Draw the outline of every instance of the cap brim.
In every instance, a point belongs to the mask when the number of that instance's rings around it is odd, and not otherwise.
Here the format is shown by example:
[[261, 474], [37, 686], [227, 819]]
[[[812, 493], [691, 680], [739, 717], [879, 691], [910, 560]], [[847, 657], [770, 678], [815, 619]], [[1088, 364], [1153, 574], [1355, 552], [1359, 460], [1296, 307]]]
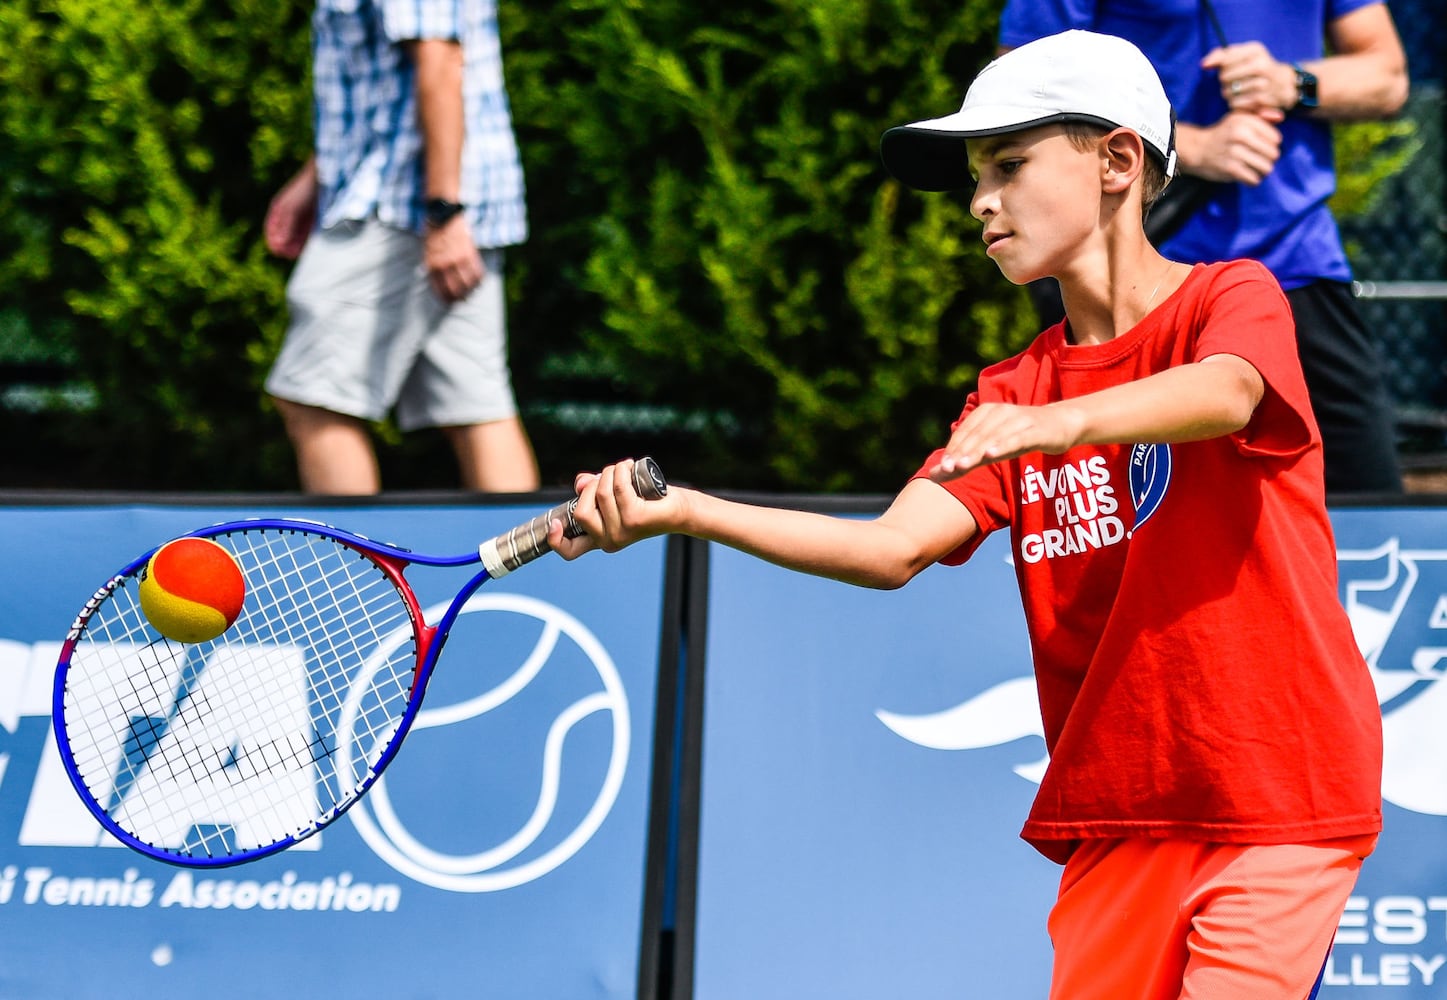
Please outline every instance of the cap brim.
[[922, 191], [939, 192], [959, 189], [972, 185], [964, 140], [999, 135], [1067, 121], [1083, 121], [1115, 128], [1111, 122], [1093, 116], [1070, 112], [1056, 113], [1041, 117], [1036, 109], [1019, 109], [995, 106], [989, 108], [967, 109], [946, 117], [917, 122], [887, 130], [881, 140], [881, 157], [888, 172], [903, 184]]

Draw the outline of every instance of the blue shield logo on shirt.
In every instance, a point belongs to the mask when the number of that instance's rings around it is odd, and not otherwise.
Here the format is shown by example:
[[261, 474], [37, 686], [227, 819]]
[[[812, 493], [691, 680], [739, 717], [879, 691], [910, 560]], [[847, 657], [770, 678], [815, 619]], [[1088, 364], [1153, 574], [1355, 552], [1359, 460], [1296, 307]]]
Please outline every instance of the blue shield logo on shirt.
[[1129, 472], [1130, 494], [1136, 512], [1134, 529], [1138, 529], [1145, 524], [1158, 508], [1163, 500], [1169, 484], [1172, 460], [1169, 444], [1136, 444], [1132, 450]]

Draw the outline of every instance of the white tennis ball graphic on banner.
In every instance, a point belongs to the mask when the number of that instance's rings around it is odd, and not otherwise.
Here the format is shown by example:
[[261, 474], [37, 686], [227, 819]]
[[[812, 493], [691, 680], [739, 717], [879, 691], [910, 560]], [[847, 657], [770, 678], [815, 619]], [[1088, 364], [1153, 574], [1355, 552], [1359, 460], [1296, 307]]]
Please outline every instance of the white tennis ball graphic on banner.
[[[368, 845], [387, 864], [418, 882], [454, 892], [492, 892], [531, 882], [567, 861], [594, 835], [615, 804], [624, 779], [630, 747], [631, 726], [626, 693], [614, 662], [597, 638], [574, 617], [549, 603], [522, 595], [479, 593], [469, 599], [458, 617], [485, 612], [518, 614], [542, 623], [541, 631], [529, 654], [505, 679], [486, 690], [451, 704], [437, 704], [432, 694], [413, 724], [407, 742], [411, 745], [421, 731], [476, 721], [513, 700], [529, 687], [567, 643], [578, 648], [596, 673], [602, 689], [574, 701], [554, 716], [542, 742], [541, 780], [527, 821], [502, 841], [468, 854], [447, 853], [428, 846], [410, 830], [389, 797], [384, 774], [347, 814]], [[602, 712], [611, 719], [611, 745], [605, 774], [584, 816], [562, 835], [554, 818], [564, 766], [563, 744], [574, 727]], [[340, 726], [339, 752], [345, 769], [368, 748], [355, 745], [350, 724]], [[372, 659], [379, 662], [410, 635], [400, 634], [379, 648]], [[445, 604], [425, 610], [429, 621], [445, 609]], [[537, 753], [531, 745], [519, 752]], [[355, 713], [355, 705], [349, 705], [344, 713]], [[462, 663], [452, 664], [454, 676]]]

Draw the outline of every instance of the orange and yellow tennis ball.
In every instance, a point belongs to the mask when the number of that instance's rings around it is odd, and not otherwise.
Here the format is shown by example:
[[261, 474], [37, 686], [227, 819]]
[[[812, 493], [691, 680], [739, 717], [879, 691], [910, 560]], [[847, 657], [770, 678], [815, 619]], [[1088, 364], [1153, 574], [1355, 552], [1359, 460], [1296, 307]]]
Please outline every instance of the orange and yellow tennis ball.
[[244, 576], [234, 557], [219, 544], [208, 539], [188, 537], [169, 541], [155, 552], [141, 574], [139, 588], [141, 609], [152, 626], [164, 637], [183, 643], [199, 643], [217, 638], [232, 625], [240, 613], [245, 595]]

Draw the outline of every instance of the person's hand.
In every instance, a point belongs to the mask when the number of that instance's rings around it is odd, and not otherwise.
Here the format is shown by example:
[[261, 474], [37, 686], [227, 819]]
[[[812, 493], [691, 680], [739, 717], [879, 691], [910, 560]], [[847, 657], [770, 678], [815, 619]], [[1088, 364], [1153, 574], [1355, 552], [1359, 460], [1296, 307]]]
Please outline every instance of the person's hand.
[[432, 289], [444, 302], [451, 303], [465, 298], [482, 282], [486, 272], [481, 255], [473, 241], [469, 225], [463, 215], [457, 215], [439, 227], [429, 226], [424, 237], [424, 263]]
[[1187, 130], [1183, 128], [1178, 138], [1187, 140], [1180, 145], [1181, 165], [1191, 173], [1213, 181], [1242, 183], [1255, 187], [1273, 170], [1281, 154], [1282, 137], [1279, 129], [1263, 115], [1253, 112], [1230, 112], [1214, 125]]
[[300, 255], [314, 225], [318, 200], [318, 186], [314, 162], [309, 162], [272, 198], [264, 220], [263, 233], [266, 246], [272, 254], [285, 259], [294, 260]]
[[957, 478], [975, 468], [1035, 451], [1059, 455], [1077, 442], [1078, 431], [1068, 409], [1057, 405], [1031, 406], [997, 403], [983, 403], [974, 408], [955, 430], [937, 463], [928, 470], [929, 477], [938, 483]]
[[1263, 44], [1253, 41], [1214, 49], [1203, 58], [1200, 65], [1203, 69], [1217, 71], [1222, 96], [1232, 111], [1252, 112], [1268, 116], [1268, 120], [1282, 121], [1285, 110], [1295, 106], [1298, 97], [1295, 70], [1291, 65], [1277, 61]]
[[574, 519], [586, 533], [572, 539], [564, 537], [562, 521], [555, 521], [550, 527], [547, 540], [552, 549], [566, 559], [571, 560], [595, 548], [608, 552], [615, 552], [637, 541], [676, 529], [681, 523], [685, 490], [671, 486], [666, 496], [653, 500], [646, 500], [638, 496], [633, 484], [633, 460], [626, 460], [606, 467], [597, 473], [579, 473], [573, 482], [578, 498], [574, 511]]

